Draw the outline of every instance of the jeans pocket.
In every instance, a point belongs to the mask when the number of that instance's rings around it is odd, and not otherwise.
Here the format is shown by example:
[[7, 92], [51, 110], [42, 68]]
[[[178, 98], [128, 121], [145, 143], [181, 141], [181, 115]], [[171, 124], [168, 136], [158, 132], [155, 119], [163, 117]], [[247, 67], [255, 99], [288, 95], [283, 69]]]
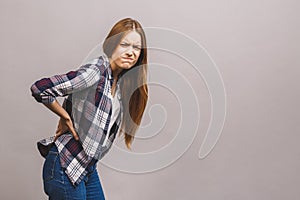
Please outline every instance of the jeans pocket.
[[44, 181], [46, 181], [55, 180], [63, 183], [64, 181], [63, 177], [64, 173], [60, 163], [59, 152], [49, 151], [43, 166], [43, 171], [42, 176]]
[[54, 178], [55, 165], [57, 160], [59, 159], [58, 154], [58, 152], [49, 151], [48, 155], [46, 157], [45, 162], [44, 160], [43, 171], [42, 176], [44, 181], [50, 180]]

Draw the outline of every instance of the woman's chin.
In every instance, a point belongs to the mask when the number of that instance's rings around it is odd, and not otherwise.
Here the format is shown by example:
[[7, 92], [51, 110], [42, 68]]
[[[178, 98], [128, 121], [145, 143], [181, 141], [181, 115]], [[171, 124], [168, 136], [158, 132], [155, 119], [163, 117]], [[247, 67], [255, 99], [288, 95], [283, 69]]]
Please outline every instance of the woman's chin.
[[123, 69], [129, 69], [133, 66], [129, 63], [123, 63], [122, 66]]

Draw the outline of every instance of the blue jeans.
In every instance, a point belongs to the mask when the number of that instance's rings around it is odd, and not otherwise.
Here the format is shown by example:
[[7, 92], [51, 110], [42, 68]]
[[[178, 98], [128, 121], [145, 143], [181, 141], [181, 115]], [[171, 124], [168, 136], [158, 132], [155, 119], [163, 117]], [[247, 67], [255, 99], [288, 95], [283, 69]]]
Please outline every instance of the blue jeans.
[[105, 200], [104, 193], [100, 181], [96, 167], [96, 164], [92, 166], [88, 167], [88, 173], [85, 177], [85, 179], [80, 182], [80, 184], [74, 187], [68, 178], [61, 166], [59, 156], [57, 149], [54, 144], [47, 156], [43, 166], [43, 174], [42, 172], [45, 193], [49, 196], [49, 200]]

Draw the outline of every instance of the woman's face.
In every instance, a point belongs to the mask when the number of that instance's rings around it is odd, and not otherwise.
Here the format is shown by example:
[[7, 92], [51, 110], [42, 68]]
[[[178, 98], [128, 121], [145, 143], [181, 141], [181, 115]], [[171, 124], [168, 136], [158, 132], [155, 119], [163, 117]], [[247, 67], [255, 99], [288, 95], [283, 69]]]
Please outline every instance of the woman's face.
[[130, 69], [137, 61], [141, 52], [141, 38], [140, 34], [135, 31], [131, 31], [125, 35], [121, 40], [119, 44], [116, 48], [111, 57], [111, 66], [118, 71], [124, 69]]

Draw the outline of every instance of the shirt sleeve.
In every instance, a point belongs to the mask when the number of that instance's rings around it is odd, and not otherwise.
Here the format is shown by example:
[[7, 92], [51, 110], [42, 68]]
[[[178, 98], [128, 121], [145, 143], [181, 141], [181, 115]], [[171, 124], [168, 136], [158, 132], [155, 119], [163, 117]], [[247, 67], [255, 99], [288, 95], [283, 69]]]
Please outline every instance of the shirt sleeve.
[[51, 103], [58, 97], [63, 97], [72, 93], [82, 90], [91, 86], [98, 82], [100, 78], [100, 70], [97, 65], [93, 64], [86, 64], [82, 66], [77, 70], [70, 71], [65, 74], [55, 75], [47, 78], [43, 78], [39, 80], [32, 84], [30, 88], [32, 95], [35, 99], [38, 102], [46, 104]]

